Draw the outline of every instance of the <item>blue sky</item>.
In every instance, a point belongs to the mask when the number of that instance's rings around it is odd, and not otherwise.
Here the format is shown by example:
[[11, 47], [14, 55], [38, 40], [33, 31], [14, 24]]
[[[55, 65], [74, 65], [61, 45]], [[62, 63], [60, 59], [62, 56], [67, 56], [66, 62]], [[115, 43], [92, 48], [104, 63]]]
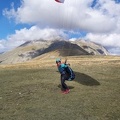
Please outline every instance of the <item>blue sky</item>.
[[0, 0], [0, 27], [1, 25], [0, 30], [0, 39], [5, 39], [8, 35], [16, 33], [15, 32], [15, 30], [17, 30], [21, 29], [25, 27], [29, 28], [30, 26], [31, 25], [23, 24], [16, 24], [14, 20], [13, 19], [9, 19], [5, 16], [3, 14], [3, 10], [5, 9], [9, 9], [7, 10], [11, 9], [13, 2], [14, 4], [14, 8], [16, 9], [21, 5], [21, 1], [19, 0]]
[[15, 3], [20, 0], [0, 0], [0, 27], [1, 25], [0, 30], [0, 39], [2, 39], [6, 38], [7, 35], [14, 33], [15, 29], [17, 29], [16, 25], [15, 25], [14, 21], [10, 20], [9, 22], [8, 17], [7, 19], [4, 15], [3, 17], [3, 11], [5, 8], [10, 9], [12, 1], [13, 3], [14, 1], [16, 8], [19, 4], [20, 6], [20, 3]]
[[63, 3], [58, 3], [53, 0], [0, 0], [0, 52], [10, 50], [29, 40], [44, 39], [58, 39], [62, 37], [62, 38], [67, 39], [83, 39], [92, 41], [100, 44], [106, 47], [111, 54], [116, 54], [120, 55], [120, 4], [120, 0], [73, 0], [67, 0]]

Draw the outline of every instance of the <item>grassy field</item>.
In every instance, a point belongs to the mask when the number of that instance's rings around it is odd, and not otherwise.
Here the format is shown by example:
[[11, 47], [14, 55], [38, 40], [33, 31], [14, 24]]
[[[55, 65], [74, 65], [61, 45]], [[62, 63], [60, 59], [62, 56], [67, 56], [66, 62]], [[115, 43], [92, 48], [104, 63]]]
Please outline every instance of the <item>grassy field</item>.
[[120, 120], [120, 57], [104, 56], [84, 56], [80, 57], [72, 57], [68, 58], [68, 61], [75, 72], [77, 78], [73, 81], [65, 81], [71, 90], [69, 94], [61, 94], [60, 87], [60, 76], [57, 70], [55, 63], [55, 59], [51, 59], [46, 61], [37, 60], [35, 61], [22, 64], [10, 65], [1, 65], [0, 68], [0, 120]]

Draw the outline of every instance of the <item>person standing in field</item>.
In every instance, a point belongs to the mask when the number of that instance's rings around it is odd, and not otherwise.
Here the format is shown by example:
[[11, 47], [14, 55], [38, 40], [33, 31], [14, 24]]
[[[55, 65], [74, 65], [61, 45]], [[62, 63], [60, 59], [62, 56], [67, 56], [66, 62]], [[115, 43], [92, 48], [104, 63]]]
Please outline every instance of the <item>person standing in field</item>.
[[61, 75], [60, 77], [61, 83], [61, 90], [63, 94], [66, 94], [70, 92], [70, 90], [66, 83], [65, 82], [66, 80], [71, 81], [74, 79], [75, 79], [75, 75], [73, 71], [70, 67], [69, 64], [66, 64], [67, 60], [67, 58], [64, 63], [61, 63], [61, 59], [59, 58], [57, 58], [56, 61], [57, 66], [59, 71]]

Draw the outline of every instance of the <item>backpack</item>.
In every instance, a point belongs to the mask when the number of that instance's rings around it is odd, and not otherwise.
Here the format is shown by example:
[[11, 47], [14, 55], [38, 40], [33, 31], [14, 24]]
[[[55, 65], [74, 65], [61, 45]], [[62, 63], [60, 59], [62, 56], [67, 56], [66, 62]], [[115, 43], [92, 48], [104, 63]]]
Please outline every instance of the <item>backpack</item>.
[[67, 65], [66, 70], [67, 74], [70, 76], [68, 80], [69, 81], [71, 81], [75, 79], [75, 74], [73, 70], [72, 70], [70, 66]]

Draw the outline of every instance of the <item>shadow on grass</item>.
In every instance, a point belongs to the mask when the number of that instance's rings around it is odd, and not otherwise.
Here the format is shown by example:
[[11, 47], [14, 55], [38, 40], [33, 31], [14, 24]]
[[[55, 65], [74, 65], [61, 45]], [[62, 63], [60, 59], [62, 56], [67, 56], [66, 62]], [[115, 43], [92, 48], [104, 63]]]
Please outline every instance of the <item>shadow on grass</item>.
[[[90, 86], [97, 86], [101, 84], [98, 82], [98, 81], [91, 77], [83, 73], [75, 72], [75, 79], [72, 81], [75, 81], [83, 85]], [[69, 86], [70, 90], [71, 89], [75, 88], [73, 86]], [[61, 88], [61, 86], [59, 83], [58, 87]], [[56, 72], [58, 72], [57, 70]]]
[[[71, 86], [67, 86], [70, 88], [68, 89], [73, 89], [75, 87]], [[58, 87], [61, 88], [61, 85], [59, 83]]]
[[101, 84], [98, 82], [98, 81], [91, 77], [83, 73], [75, 72], [76, 77], [74, 81], [75, 81], [83, 85], [90, 86], [97, 86]]

